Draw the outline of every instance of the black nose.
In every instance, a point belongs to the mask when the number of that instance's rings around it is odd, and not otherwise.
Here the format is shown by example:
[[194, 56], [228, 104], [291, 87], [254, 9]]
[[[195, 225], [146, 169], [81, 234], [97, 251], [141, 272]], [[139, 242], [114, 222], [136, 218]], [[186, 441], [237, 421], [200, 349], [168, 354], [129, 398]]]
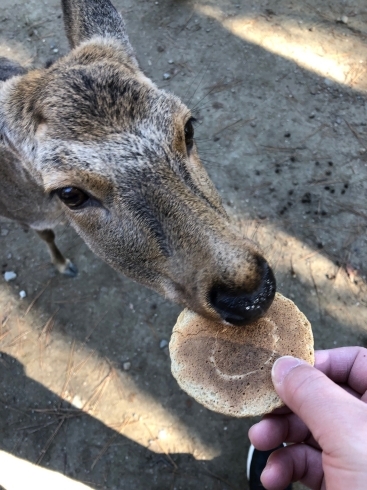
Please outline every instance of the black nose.
[[259, 262], [259, 266], [262, 272], [260, 282], [257, 288], [253, 291], [243, 288], [231, 288], [225, 285], [217, 285], [213, 287], [209, 294], [209, 299], [212, 306], [215, 310], [226, 321], [237, 326], [243, 326], [256, 320], [264, 314], [270, 306], [274, 298], [276, 290], [276, 283], [274, 275], [271, 269], [265, 260], [261, 259]]

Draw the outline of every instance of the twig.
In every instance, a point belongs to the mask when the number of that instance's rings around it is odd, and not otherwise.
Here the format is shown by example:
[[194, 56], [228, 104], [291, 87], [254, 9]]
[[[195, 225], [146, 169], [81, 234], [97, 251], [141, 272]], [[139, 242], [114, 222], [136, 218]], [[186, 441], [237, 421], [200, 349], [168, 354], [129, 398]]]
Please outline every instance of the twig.
[[349, 128], [358, 141], [363, 145], [363, 146], [367, 151], [367, 147], [366, 145], [362, 140], [362, 139], [358, 133], [352, 125], [346, 120], [345, 121], [346, 123]]
[[309, 263], [309, 265], [310, 273], [315, 290], [317, 297], [319, 309], [319, 312], [320, 322], [322, 322], [321, 305], [319, 294], [319, 293], [316, 282], [315, 281], [312, 269], [311, 263]]
[[27, 29], [32, 29], [39, 26], [49, 22], [49, 19], [45, 19], [47, 20], [39, 21], [38, 21], [28, 26]]
[[115, 438], [120, 434], [116, 433], [107, 441], [107, 442], [97, 456], [93, 462], [91, 466], [91, 471], [92, 471], [98, 462], [104, 454], [105, 454]]
[[242, 118], [241, 118], [236, 121], [226, 126], [215, 132], [212, 136], [213, 137], [214, 137], [220, 133], [234, 126], [243, 121], [244, 125], [245, 124], [252, 121], [256, 119], [257, 118], [252, 118], [244, 121], [243, 120]]
[[74, 304], [82, 302], [90, 301], [94, 299], [96, 299], [92, 296], [88, 296], [77, 299], [70, 299], [55, 301], [53, 301], [53, 303], [58, 304], [62, 304], [69, 303]]
[[166, 456], [171, 463], [174, 468], [175, 471], [179, 470], [177, 465], [172, 458], [168, 452], [163, 449], [160, 443], [158, 438], [153, 436], [153, 435], [148, 426], [143, 422], [143, 424], [146, 428], [150, 435], [152, 440], [154, 440], [158, 445], [160, 449]]
[[0, 343], [10, 332], [9, 330], [5, 332], [0, 335]]
[[46, 344], [47, 342], [47, 337], [51, 331], [53, 327], [54, 323], [54, 319], [57, 313], [59, 312], [60, 308], [58, 308], [52, 315], [46, 323], [43, 328], [38, 338], [41, 338], [44, 334], [46, 337]]
[[230, 488], [234, 490], [237, 490], [236, 487], [235, 487], [229, 483], [229, 482], [218, 475], [215, 474], [208, 469], [207, 468], [203, 468], [204, 472], [206, 472], [211, 476], [224, 483]]
[[86, 363], [95, 353], [95, 350], [93, 350], [93, 351], [89, 353], [87, 357], [78, 363], [72, 371], [72, 374], [75, 375]]
[[0, 403], [6, 407], [8, 409], [12, 410], [25, 416], [29, 418], [31, 418], [32, 417], [25, 412], [21, 410], [17, 409], [13, 407], [7, 403], [0, 399]]
[[109, 383], [111, 379], [112, 372], [110, 371], [95, 389], [91, 396], [85, 403], [81, 409], [85, 412], [89, 412], [95, 410], [96, 406], [98, 403], [102, 395]]
[[43, 426], [37, 425], [32, 425], [23, 427], [19, 427], [14, 429], [16, 432], [23, 431], [28, 431], [29, 434], [32, 434], [37, 432], [48, 427], [57, 423], [57, 420], [54, 420], [47, 423], [42, 425]]
[[64, 423], [66, 419], [66, 417], [64, 417], [60, 420], [59, 424], [51, 436], [46, 443], [46, 444], [42, 450], [36, 462], [36, 465], [39, 465], [56, 436]]
[[304, 150], [308, 149], [304, 146], [296, 147], [290, 148], [292, 147], [276, 147], [263, 145], [259, 145], [266, 150], [272, 151], [285, 152], [294, 152], [298, 150]]
[[36, 296], [32, 301], [28, 307], [24, 315], [24, 317], [28, 314], [36, 302], [41, 296], [45, 291], [49, 285], [51, 281], [51, 278], [46, 284], [44, 287]]
[[304, 143], [310, 138], [316, 134], [320, 131], [322, 131], [325, 127], [329, 127], [328, 126], [327, 124], [322, 124], [322, 125], [307, 136], [301, 140], [301, 143]]
[[6, 325], [10, 317], [10, 314], [6, 315], [5, 315], [2, 320], [1, 325], [0, 324], [1, 329]]
[[299, 260], [307, 260], [320, 253], [320, 250], [315, 250], [317, 251], [314, 251], [306, 255], [299, 258]]
[[72, 376], [73, 359], [75, 348], [75, 340], [74, 340], [71, 347], [69, 355], [68, 363], [67, 367], [66, 376], [62, 391], [61, 390], [60, 398], [64, 399], [66, 390]]
[[11, 342], [6, 345], [6, 347], [12, 347], [18, 343], [18, 342], [22, 340], [22, 338], [26, 336], [29, 332], [30, 334], [30, 330], [27, 331], [22, 333], [15, 337]]
[[85, 337], [84, 342], [85, 343], [87, 343], [89, 340], [91, 336], [95, 330], [100, 324], [105, 317], [107, 316], [108, 312], [107, 310], [102, 316], [95, 324], [92, 328], [87, 336]]
[[[121, 434], [121, 431], [125, 426], [130, 424], [131, 422], [130, 420], [124, 420], [117, 430], [115, 434], [109, 438], [109, 439], [102, 449], [98, 454], [93, 462], [91, 466], [91, 470], [93, 470], [97, 463], [106, 452], [111, 445], [115, 438]], [[137, 421], [132, 421], [132, 422], [136, 422]]]

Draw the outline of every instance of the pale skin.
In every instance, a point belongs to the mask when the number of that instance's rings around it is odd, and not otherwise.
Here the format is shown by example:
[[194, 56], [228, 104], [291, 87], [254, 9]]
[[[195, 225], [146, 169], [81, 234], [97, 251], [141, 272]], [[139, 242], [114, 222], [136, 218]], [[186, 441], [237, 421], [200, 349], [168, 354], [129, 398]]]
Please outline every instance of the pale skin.
[[313, 490], [343, 490], [347, 489], [360, 490], [367, 488], [367, 349], [360, 347], [346, 347], [329, 350], [316, 351], [315, 367], [292, 357], [282, 357], [273, 366], [272, 377], [275, 388], [287, 407], [275, 411], [250, 428], [249, 436], [252, 443], [258, 450], [269, 450], [287, 441], [292, 444], [271, 454], [261, 477], [262, 485], [269, 490], [282, 490], [292, 482], [299, 481]]

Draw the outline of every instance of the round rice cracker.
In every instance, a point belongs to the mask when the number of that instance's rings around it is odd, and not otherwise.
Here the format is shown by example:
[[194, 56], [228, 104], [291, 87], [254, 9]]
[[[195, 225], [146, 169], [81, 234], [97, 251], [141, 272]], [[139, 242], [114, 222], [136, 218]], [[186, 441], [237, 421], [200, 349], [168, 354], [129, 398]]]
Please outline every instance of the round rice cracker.
[[274, 390], [271, 378], [271, 369], [276, 359], [284, 355], [290, 355], [303, 359], [312, 365], [314, 364], [313, 336], [310, 322], [292, 301], [278, 293], [266, 314], [255, 322], [245, 327], [239, 327], [214, 323], [187, 309], [181, 313], [173, 330], [169, 346], [172, 372], [181, 388], [206, 408], [227, 415], [238, 417], [246, 417], [264, 415], [284, 405]]

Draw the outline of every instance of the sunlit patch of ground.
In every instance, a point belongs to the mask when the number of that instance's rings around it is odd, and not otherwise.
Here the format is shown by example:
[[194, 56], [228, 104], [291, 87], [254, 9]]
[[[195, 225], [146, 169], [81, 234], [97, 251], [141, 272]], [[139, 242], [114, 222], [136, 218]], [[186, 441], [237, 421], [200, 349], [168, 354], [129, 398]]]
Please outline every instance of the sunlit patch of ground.
[[353, 24], [353, 20], [344, 15], [339, 18], [330, 19], [334, 24], [333, 29], [316, 22], [311, 18], [293, 18], [289, 16], [281, 15], [274, 16], [274, 12], [271, 11], [267, 14], [252, 13], [246, 16], [227, 16], [224, 10], [212, 5], [196, 5], [197, 11], [217, 21], [226, 29], [233, 34], [244, 40], [257, 45], [272, 53], [283, 57], [294, 62], [301, 67], [338, 83], [362, 90], [367, 89], [367, 33], [362, 33], [353, 28], [347, 29], [348, 22]]
[[11, 287], [1, 286], [0, 299], [4, 313], [0, 336], [0, 345], [3, 352], [13, 356], [24, 365], [27, 377], [36, 381], [83, 412], [99, 420], [118, 433], [157, 453], [192, 453], [197, 459], [211, 459], [219, 454], [215, 443], [207, 445], [184, 424], [164, 407], [164, 401], [153, 397], [139, 388], [129, 374], [114, 366], [107, 358], [103, 358], [84, 344], [54, 333], [55, 315], [51, 315], [40, 328], [37, 307], [31, 304], [22, 314], [17, 307], [17, 300], [11, 292]]

